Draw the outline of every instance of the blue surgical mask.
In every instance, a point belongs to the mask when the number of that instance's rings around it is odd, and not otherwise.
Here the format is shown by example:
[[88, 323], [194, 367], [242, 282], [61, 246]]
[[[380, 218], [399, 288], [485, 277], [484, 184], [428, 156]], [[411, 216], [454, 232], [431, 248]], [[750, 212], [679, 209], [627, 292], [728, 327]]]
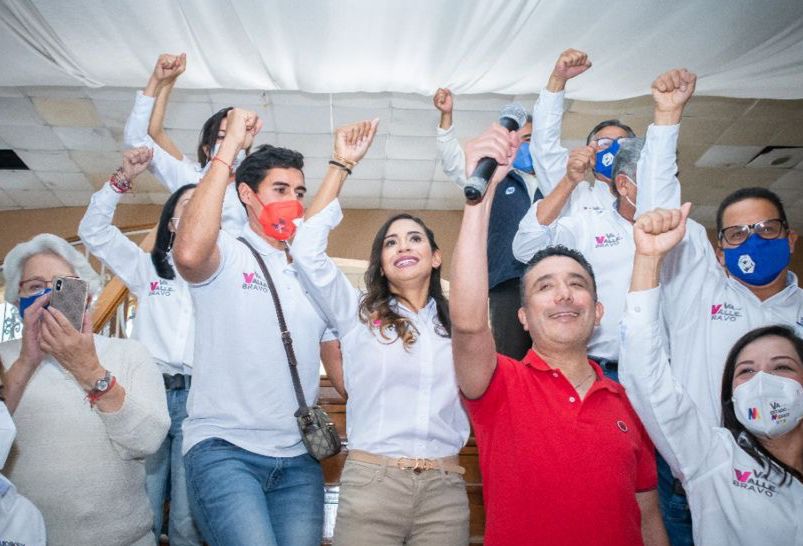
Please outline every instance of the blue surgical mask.
[[612, 174], [615, 158], [620, 146], [618, 140], [614, 140], [609, 147], [596, 153], [596, 157], [594, 171], [598, 174], [610, 179], [612, 178]]
[[512, 166], [516, 169], [527, 173], [534, 174], [534, 169], [532, 159], [530, 152], [530, 142], [522, 142], [517, 150]]
[[19, 313], [21, 318], [24, 318], [24, 314], [25, 310], [29, 307], [40, 297], [51, 292], [51, 288], [46, 288], [32, 295], [19, 298]]
[[751, 234], [746, 241], [737, 247], [723, 249], [725, 260], [725, 264], [730, 274], [748, 284], [754, 286], [763, 286], [772, 282], [789, 263], [791, 258], [791, 254], [787, 238], [769, 239], [764, 239], [756, 234]]

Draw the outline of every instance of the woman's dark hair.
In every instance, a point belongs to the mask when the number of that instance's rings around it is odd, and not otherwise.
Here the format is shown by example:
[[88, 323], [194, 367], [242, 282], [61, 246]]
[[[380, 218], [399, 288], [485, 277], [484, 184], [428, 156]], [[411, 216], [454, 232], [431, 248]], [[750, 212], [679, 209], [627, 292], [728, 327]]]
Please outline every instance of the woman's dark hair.
[[[410, 348], [417, 338], [417, 329], [408, 319], [401, 316], [391, 305], [391, 299], [395, 298], [404, 301], [401, 295], [392, 293], [386, 276], [382, 274], [381, 257], [385, 238], [391, 225], [398, 220], [411, 220], [423, 228], [433, 253], [439, 249], [432, 232], [421, 219], [406, 213], [391, 216], [379, 229], [372, 244], [368, 268], [364, 276], [366, 291], [360, 302], [359, 309], [360, 320], [372, 329], [376, 327], [381, 337], [389, 342], [401, 339], [406, 350]], [[433, 267], [430, 278], [429, 289], [429, 297], [434, 298], [439, 323], [434, 332], [443, 337], [451, 337], [451, 325], [448, 308], [448, 301], [442, 291], [440, 269]], [[391, 328], [395, 330], [396, 338], [391, 339], [386, 332]]]
[[168, 253], [171, 249], [174, 236], [174, 233], [170, 231], [169, 224], [174, 214], [176, 206], [183, 194], [187, 191], [196, 187], [196, 184], [186, 184], [178, 189], [167, 199], [161, 213], [157, 229], [156, 239], [151, 254], [151, 260], [159, 277], [170, 280], [175, 279], [175, 272], [168, 259]]
[[774, 336], [788, 340], [794, 347], [799, 359], [803, 362], [803, 339], [797, 336], [792, 328], [784, 325], [772, 325], [751, 330], [742, 336], [732, 347], [727, 357], [723, 374], [721, 396], [721, 405], [723, 420], [723, 426], [731, 432], [740, 447], [759, 463], [768, 474], [776, 473], [780, 476], [779, 485], [790, 482], [792, 476], [803, 482], [803, 475], [795, 469], [779, 460], [763, 447], [757, 438], [745, 428], [743, 424], [737, 419], [732, 399], [733, 393], [733, 382], [737, 360], [742, 350], [751, 343], [763, 337]]
[[220, 110], [210, 117], [204, 124], [201, 131], [197, 151], [197, 155], [198, 161], [203, 168], [211, 160], [210, 156], [217, 142], [222, 120], [226, 118], [228, 113], [234, 107], [227, 107]]

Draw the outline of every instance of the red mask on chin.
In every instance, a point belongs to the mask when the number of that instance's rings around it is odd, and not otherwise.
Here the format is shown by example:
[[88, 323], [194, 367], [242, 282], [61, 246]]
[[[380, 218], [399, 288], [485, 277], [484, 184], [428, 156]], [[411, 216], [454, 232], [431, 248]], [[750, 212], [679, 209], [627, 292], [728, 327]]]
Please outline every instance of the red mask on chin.
[[273, 202], [266, 205], [255, 195], [262, 207], [258, 220], [265, 234], [272, 238], [282, 241], [286, 241], [293, 237], [296, 231], [296, 226], [293, 220], [303, 217], [304, 207], [298, 200], [292, 200]]

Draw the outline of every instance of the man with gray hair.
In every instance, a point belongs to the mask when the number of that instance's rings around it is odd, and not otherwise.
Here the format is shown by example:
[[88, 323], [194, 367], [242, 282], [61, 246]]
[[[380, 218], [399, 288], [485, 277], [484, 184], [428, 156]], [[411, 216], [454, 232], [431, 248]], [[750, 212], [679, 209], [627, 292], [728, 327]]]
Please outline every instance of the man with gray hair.
[[[590, 137], [599, 132], [599, 126], [593, 130], [585, 146], [569, 152], [564, 175], [545, 198], [535, 203], [521, 220], [513, 242], [513, 253], [519, 261], [527, 263], [537, 251], [547, 246], [559, 244], [581, 251], [597, 273], [599, 299], [605, 307], [605, 312], [588, 345], [589, 357], [598, 362], [608, 377], [617, 381], [619, 346], [618, 326], [624, 307], [624, 298], [628, 290], [634, 253], [632, 230], [638, 203], [640, 211], [648, 206], [680, 207], [680, 195], [675, 182], [678, 126], [683, 111], [694, 90], [679, 75], [689, 73], [684, 69], [668, 71], [659, 76], [651, 86], [655, 104], [654, 123], [648, 128], [645, 140], [620, 135], [616, 139], [616, 154], [608, 159], [613, 161], [610, 183], [585, 181], [587, 173], [596, 177], [602, 144]], [[595, 203], [577, 201], [578, 192], [585, 195], [590, 186], [597, 194], [603, 189], [613, 195], [604, 207], [598, 199]], [[642, 181], [641, 193], [637, 187], [637, 178]]]
[[[571, 212], [550, 222], [542, 220], [539, 211], [559, 206], [562, 194], [556, 191], [542, 200], [542, 206], [522, 219], [513, 242], [513, 252], [518, 260], [527, 263], [538, 250], [547, 246], [560, 245], [580, 251], [597, 273], [599, 299], [605, 307], [605, 312], [599, 325], [594, 331], [588, 345], [589, 357], [599, 363], [608, 378], [618, 380], [616, 364], [619, 352], [618, 325], [624, 309], [624, 298], [629, 286], [634, 250], [632, 235], [637, 188], [636, 165], [645, 142], [642, 138], [620, 139], [620, 146], [614, 166], [611, 188], [615, 195], [615, 205], [598, 214], [590, 215], [583, 212]], [[593, 164], [595, 151], [592, 145], [570, 151], [566, 173], [560, 184], [575, 185], [582, 181]]]

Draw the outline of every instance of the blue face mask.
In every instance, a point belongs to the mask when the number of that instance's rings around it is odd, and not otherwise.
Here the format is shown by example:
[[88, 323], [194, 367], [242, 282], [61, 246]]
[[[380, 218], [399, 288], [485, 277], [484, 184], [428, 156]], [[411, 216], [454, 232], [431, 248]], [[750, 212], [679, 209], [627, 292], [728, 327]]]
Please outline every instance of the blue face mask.
[[24, 317], [25, 310], [29, 307], [40, 297], [51, 292], [51, 288], [45, 288], [45, 289], [32, 295], [19, 298], [19, 313], [21, 318], [25, 318]]
[[610, 179], [612, 178], [612, 174], [615, 157], [620, 147], [618, 140], [614, 140], [607, 149], [597, 152], [596, 157], [594, 171], [598, 174]]
[[769, 239], [764, 239], [753, 233], [746, 241], [737, 247], [723, 249], [726, 266], [731, 275], [752, 286], [764, 286], [773, 281], [790, 262], [791, 255], [787, 238]]
[[517, 150], [517, 152], [512, 165], [515, 169], [532, 174], [534, 174], [534, 169], [529, 147], [530, 143], [528, 142], [522, 142]]

